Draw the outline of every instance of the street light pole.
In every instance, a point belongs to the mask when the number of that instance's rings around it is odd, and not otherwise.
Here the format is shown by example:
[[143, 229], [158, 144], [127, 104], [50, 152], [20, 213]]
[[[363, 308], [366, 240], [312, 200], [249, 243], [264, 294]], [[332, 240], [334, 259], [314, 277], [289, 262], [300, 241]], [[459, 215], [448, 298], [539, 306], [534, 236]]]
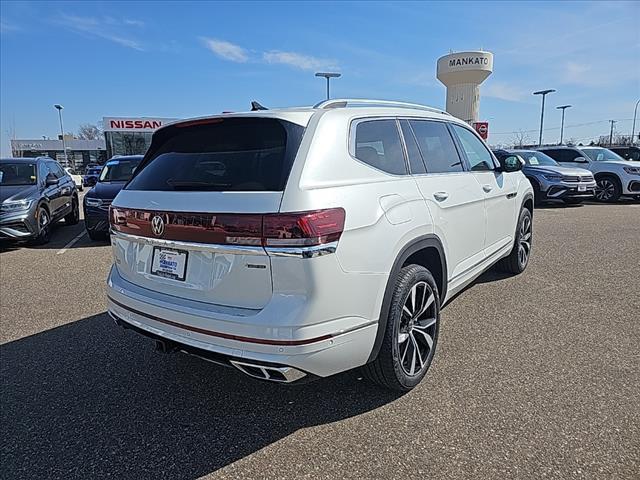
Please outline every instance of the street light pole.
[[610, 130], [609, 146], [612, 146], [613, 144], [613, 136], [614, 124], [617, 122], [614, 120], [610, 120], [611, 125]]
[[61, 131], [61, 135], [65, 164], [66, 167], [69, 167], [69, 163], [68, 161], [66, 145], [64, 136], [64, 132], [62, 116], [62, 112], [63, 106], [59, 104], [55, 104], [54, 107], [58, 110], [59, 116], [60, 127]]
[[317, 77], [322, 77], [326, 78], [326, 99], [329, 100], [330, 98], [330, 78], [337, 78], [341, 77], [341, 73], [333, 72], [319, 72], [315, 73], [316, 78]]
[[542, 95], [542, 102], [541, 115], [540, 124], [539, 141], [539, 145], [540, 147], [542, 145], [543, 133], [544, 107], [545, 107], [545, 98], [547, 94], [555, 92], [557, 90], [552, 89], [549, 89], [545, 90], [533, 92], [534, 95]]
[[564, 127], [565, 111], [568, 108], [572, 107], [572, 105], [561, 105], [563, 106], [558, 106], [555, 108], [563, 110], [562, 111], [561, 129], [560, 140], [559, 144], [562, 145], [563, 143], [563, 131]]
[[636, 118], [638, 107], [640, 103], [640, 99], [636, 102], [634, 110], [633, 123], [631, 137], [631, 145], [635, 145], [635, 140], [634, 138], [635, 132]]

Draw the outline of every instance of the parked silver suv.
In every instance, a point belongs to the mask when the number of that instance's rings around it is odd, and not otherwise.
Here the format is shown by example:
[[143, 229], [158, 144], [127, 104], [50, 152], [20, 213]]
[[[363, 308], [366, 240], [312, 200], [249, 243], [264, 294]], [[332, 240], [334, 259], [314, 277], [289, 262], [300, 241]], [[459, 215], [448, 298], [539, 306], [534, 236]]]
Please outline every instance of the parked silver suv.
[[527, 268], [532, 246], [533, 191], [518, 161], [499, 163], [478, 135], [465, 123], [444, 112], [425, 106], [369, 100], [331, 100], [310, 108], [262, 110], [181, 121], [156, 130], [149, 149], [131, 181], [116, 196], [110, 210], [114, 264], [108, 279], [108, 310], [118, 324], [154, 338], [161, 350], [187, 352], [237, 369], [250, 376], [276, 382], [291, 382], [316, 376], [323, 377], [363, 365], [370, 379], [389, 388], [406, 391], [417, 385], [427, 372], [437, 346], [441, 306], [488, 268], [499, 262], [503, 270], [516, 274]]
[[23, 240], [31, 240], [41, 244], [49, 242], [51, 232], [51, 225], [64, 218], [66, 224], [77, 224], [79, 220], [79, 206], [76, 186], [70, 175], [53, 159], [46, 157], [37, 158], [12, 158], [0, 160], [0, 239]]

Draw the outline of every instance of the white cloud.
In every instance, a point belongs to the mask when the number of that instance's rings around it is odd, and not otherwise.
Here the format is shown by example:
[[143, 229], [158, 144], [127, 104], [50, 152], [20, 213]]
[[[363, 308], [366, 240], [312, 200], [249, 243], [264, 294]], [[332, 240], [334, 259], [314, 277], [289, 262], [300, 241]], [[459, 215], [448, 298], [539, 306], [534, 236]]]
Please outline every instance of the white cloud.
[[248, 61], [249, 58], [248, 51], [238, 45], [225, 41], [221, 40], [203, 37], [202, 40], [207, 48], [217, 56], [226, 60], [238, 63], [244, 63]]
[[482, 96], [490, 97], [508, 101], [518, 102], [523, 100], [529, 93], [520, 87], [503, 82], [491, 82], [484, 86], [480, 86]]
[[107, 40], [125, 47], [141, 51], [145, 50], [142, 44], [128, 35], [123, 27], [133, 25], [125, 21], [119, 21], [109, 17], [99, 18], [62, 14], [54, 21], [57, 23], [75, 32]]
[[319, 58], [294, 52], [289, 52], [274, 50], [263, 53], [263, 60], [270, 64], [281, 64], [304, 70], [331, 69], [336, 68], [336, 62], [332, 60]]
[[10, 23], [5, 20], [1, 20], [0, 23], [0, 33], [7, 33], [12, 32], [19, 31], [22, 29], [21, 28], [14, 24]]

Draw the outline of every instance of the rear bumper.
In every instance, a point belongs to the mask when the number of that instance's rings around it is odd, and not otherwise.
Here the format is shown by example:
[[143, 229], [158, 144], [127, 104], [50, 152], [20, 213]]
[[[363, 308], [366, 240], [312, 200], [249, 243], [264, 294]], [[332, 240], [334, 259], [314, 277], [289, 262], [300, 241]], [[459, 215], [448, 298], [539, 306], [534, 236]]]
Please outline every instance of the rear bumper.
[[140, 331], [178, 344], [180, 350], [191, 349], [249, 364], [272, 365], [291, 367], [308, 374], [325, 377], [366, 364], [374, 343], [377, 330], [377, 321], [356, 317], [347, 317], [331, 319], [318, 324], [293, 326], [280, 324], [282, 317], [267, 312], [282, 312], [282, 306], [270, 309], [266, 307], [260, 311], [225, 307], [212, 312], [211, 305], [194, 302], [188, 307], [170, 302], [169, 296], [159, 296], [150, 291], [132, 284], [122, 279], [114, 266], [111, 271], [108, 282], [108, 310], [111, 315]]

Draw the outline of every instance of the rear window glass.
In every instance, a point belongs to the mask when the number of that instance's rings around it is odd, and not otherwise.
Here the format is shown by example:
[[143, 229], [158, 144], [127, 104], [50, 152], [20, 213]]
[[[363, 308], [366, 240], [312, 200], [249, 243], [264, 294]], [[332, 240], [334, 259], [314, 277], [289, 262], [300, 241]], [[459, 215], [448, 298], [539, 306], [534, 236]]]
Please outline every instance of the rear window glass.
[[132, 190], [175, 191], [283, 191], [304, 131], [303, 127], [282, 120], [263, 118], [225, 118], [202, 124], [194, 123], [178, 124], [159, 131], [154, 136], [149, 153], [150, 157], [144, 161], [137, 173], [126, 188]]

